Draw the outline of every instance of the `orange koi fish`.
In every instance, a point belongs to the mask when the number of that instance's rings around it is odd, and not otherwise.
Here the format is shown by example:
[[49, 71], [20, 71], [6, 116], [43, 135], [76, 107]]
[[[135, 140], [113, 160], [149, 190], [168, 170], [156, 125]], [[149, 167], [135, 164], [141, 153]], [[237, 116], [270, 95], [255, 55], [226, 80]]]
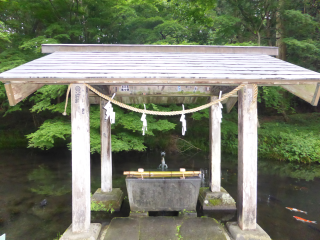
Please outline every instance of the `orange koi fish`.
[[300, 209], [286, 207], [286, 209], [290, 210], [291, 211], [299, 212], [307, 214], [307, 212], [306, 211], [298, 210]]
[[301, 221], [306, 223], [310, 223], [317, 224], [317, 222], [316, 221], [312, 221], [308, 220], [295, 216], [293, 216], [296, 220]]

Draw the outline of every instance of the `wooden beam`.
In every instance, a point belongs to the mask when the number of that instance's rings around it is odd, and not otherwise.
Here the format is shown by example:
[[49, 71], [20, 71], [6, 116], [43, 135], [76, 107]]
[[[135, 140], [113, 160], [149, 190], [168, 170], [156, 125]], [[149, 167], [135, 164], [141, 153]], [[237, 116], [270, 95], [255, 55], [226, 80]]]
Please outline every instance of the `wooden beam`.
[[125, 84], [130, 85], [143, 86], [147, 85], [150, 86], [155, 85], [153, 86], [163, 85], [168, 86], [173, 85], [190, 86], [194, 85], [198, 86], [215, 85], [232, 85], [234, 86], [242, 84], [256, 84], [264, 86], [293, 85], [301, 85], [299, 84], [307, 85], [311, 84], [312, 85], [320, 82], [320, 78], [309, 78], [308, 76], [295, 79], [283, 79], [279, 78], [269, 79], [260, 79], [256, 78], [248, 79], [243, 78], [243, 79], [236, 78], [228, 79], [224, 77], [212, 79], [208, 78], [199, 79], [193, 78], [138, 78], [126, 78], [128, 77], [120, 78], [111, 78], [103, 77], [97, 78], [93, 77], [83, 78], [70, 78], [58, 77], [53, 80], [49, 78], [42, 77], [36, 78], [3, 78], [2, 80], [0, 75], [0, 81], [5, 82], [17, 83], [22, 84], [28, 83], [47, 84], [71, 84], [81, 83], [105, 85], [123, 85]]
[[[209, 97], [188, 97], [178, 96], [180, 97], [175, 96], [169, 97], [149, 96], [144, 96], [146, 97], [140, 96], [126, 96], [124, 97], [115, 97], [114, 99], [122, 103], [127, 104], [145, 104], [149, 103], [166, 105], [169, 104], [187, 104], [206, 103]], [[101, 97], [90, 97], [90, 104], [99, 104], [99, 98]]]
[[[209, 134], [210, 150], [210, 190], [213, 192], [220, 192], [221, 182], [221, 124], [217, 118], [215, 117], [217, 111], [220, 111], [219, 104], [214, 104], [216, 105], [211, 106], [210, 111]], [[211, 98], [211, 102], [219, 98], [216, 96], [212, 96]]]
[[160, 85], [156, 86], [143, 86], [121, 85], [116, 85], [114, 86], [110, 86], [110, 95], [111, 95], [116, 92], [116, 96], [122, 96], [120, 97], [127, 96], [160, 96], [158, 97], [167, 96], [206, 96], [215, 95], [210, 93], [210, 86], [163, 86]]
[[240, 90], [238, 94], [239, 98], [238, 105], [238, 189], [237, 212], [237, 218], [239, 227], [243, 230], [252, 230], [256, 229], [257, 198], [257, 104], [253, 98], [254, 90], [253, 85], [247, 85], [246, 87]]
[[281, 85], [281, 87], [304, 100], [314, 106], [317, 106], [319, 101], [320, 95], [320, 83], [313, 83], [315, 84], [307, 85]]
[[5, 86], [6, 92], [10, 106], [14, 106], [18, 103], [23, 100], [30, 95], [43, 86], [45, 84], [34, 84], [28, 83], [22, 84], [6, 83]]
[[238, 100], [238, 97], [231, 97], [227, 99], [226, 105], [227, 113], [231, 113], [230, 112]]
[[199, 53], [224, 53], [241, 54], [245, 53], [250, 54], [263, 54], [277, 56], [278, 54], [278, 47], [252, 46], [223, 46], [201, 45], [140, 45], [118, 44], [42, 44], [42, 53], [65, 52], [160, 52]]
[[[91, 85], [91, 87], [95, 88], [97, 90], [102, 93], [106, 95], [110, 95], [111, 94], [110, 89], [110, 87], [106, 85]], [[90, 97], [90, 93], [94, 94], [96, 93], [93, 93], [90, 89], [89, 94]]]
[[90, 227], [91, 217], [90, 184], [91, 186], [90, 171], [90, 133], [89, 110], [89, 105], [88, 88], [82, 84], [73, 84], [71, 87], [71, 110], [72, 132], [72, 231], [75, 233], [88, 231]]
[[101, 125], [100, 123], [101, 143], [101, 191], [104, 192], [111, 192], [112, 190], [112, 160], [111, 139], [111, 126], [110, 119], [105, 119], [106, 115], [106, 111], [104, 108], [108, 101], [107, 101], [102, 98], [100, 98], [100, 119]]

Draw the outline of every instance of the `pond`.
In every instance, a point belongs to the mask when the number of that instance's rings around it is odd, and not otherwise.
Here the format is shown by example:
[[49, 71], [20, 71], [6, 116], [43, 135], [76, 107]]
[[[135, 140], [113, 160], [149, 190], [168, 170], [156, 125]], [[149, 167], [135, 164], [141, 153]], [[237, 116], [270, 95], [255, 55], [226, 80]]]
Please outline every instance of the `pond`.
[[[55, 239], [66, 230], [71, 223], [71, 153], [64, 149], [56, 149], [48, 151], [38, 151], [27, 149], [15, 149], [17, 150], [0, 151], [0, 235], [5, 233], [8, 240], [24, 239], [29, 240]], [[258, 223], [270, 236], [273, 240], [277, 239], [282, 240], [320, 239], [320, 224], [311, 225], [295, 220], [292, 216], [298, 216], [309, 220], [320, 221], [320, 179], [313, 176], [319, 176], [320, 170], [319, 166], [305, 166], [301, 167], [286, 163], [264, 160], [259, 160], [258, 169], [258, 204], [257, 219]], [[156, 169], [161, 162], [160, 152], [145, 152], [141, 153], [131, 152], [113, 154], [113, 187], [120, 187], [126, 194], [125, 177], [121, 174], [126, 170], [136, 170], [141, 167], [147, 169]], [[177, 154], [173, 155], [167, 154], [166, 161], [170, 170], [177, 170], [181, 167], [191, 170], [208, 169], [209, 164], [208, 155], [200, 153], [193, 153], [186, 155]], [[228, 155], [222, 157], [222, 185], [236, 201], [237, 197], [237, 157]], [[120, 212], [106, 213], [92, 212], [92, 222], [100, 222], [107, 225], [114, 216], [129, 216], [129, 203], [126, 197]], [[100, 155], [93, 155], [91, 163], [91, 191], [93, 192], [100, 187]], [[204, 212], [199, 209], [198, 216], [203, 215], [216, 218], [224, 224], [226, 220], [237, 220], [233, 214]], [[285, 207], [291, 207], [306, 211], [309, 214], [288, 211]], [[47, 205], [42, 207], [40, 203], [46, 198]], [[298, 179], [297, 176], [301, 176], [305, 179]], [[203, 182], [204, 187], [208, 182]], [[163, 212], [158, 214], [168, 214]]]

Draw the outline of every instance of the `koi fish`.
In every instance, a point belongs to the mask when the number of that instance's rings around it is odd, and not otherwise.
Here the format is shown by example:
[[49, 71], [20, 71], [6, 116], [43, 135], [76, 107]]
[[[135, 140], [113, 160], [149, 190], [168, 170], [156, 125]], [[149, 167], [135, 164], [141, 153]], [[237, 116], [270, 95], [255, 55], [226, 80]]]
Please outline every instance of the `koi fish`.
[[317, 224], [317, 222], [316, 221], [312, 221], [308, 220], [295, 216], [293, 216], [296, 220], [301, 221], [306, 223], [310, 223]]
[[286, 207], [286, 209], [290, 210], [291, 211], [299, 212], [307, 214], [307, 212], [306, 211], [298, 210], [300, 209]]

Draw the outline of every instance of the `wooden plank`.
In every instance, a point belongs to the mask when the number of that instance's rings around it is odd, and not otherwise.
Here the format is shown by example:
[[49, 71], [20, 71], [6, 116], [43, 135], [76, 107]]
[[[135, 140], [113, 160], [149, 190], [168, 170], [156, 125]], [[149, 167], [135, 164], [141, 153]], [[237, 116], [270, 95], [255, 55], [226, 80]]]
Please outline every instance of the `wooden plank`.
[[[220, 192], [221, 184], [221, 124], [217, 118], [215, 117], [217, 111], [220, 111], [219, 104], [214, 104], [216, 105], [211, 106], [209, 111], [210, 115], [209, 124], [209, 135], [210, 149], [209, 147], [210, 155], [210, 181], [209, 185], [212, 192]], [[211, 98], [211, 102], [219, 98], [216, 96], [212, 96]]]
[[12, 85], [11, 83], [8, 83], [4, 84], [7, 96], [9, 103], [10, 106], [12, 106], [16, 105], [16, 103], [13, 91], [12, 90]]
[[[81, 79], [86, 80], [91, 78], [93, 79], [97, 78], [97, 80], [92, 82], [94, 83], [103, 82], [107, 79], [121, 79], [120, 83], [125, 83], [124, 79], [190, 79], [210, 79], [215, 80], [217, 79], [226, 80], [230, 79], [231, 80], [241, 79], [242, 81], [257, 80], [264, 80], [265, 82], [274, 83], [275, 80], [279, 81], [292, 80], [300, 80], [301, 84], [320, 81], [320, 75], [312, 74], [290, 75], [270, 75], [248, 74], [235, 74], [231, 73], [217, 74], [194, 74], [190, 73], [178, 74], [173, 73], [169, 74], [163, 73], [164, 74], [156, 73], [137, 73], [133, 74], [127, 73], [100, 73], [102, 74], [94, 73], [79, 73], [73, 72], [75, 73], [28, 73], [28, 75], [22, 74], [8, 74], [4, 75], [5, 80], [1, 81], [9, 81], [13, 82], [12, 78], [13, 79], [22, 79], [25, 81], [30, 82], [34, 81], [37, 83], [41, 83], [39, 79], [46, 79], [45, 82], [55, 83], [62, 80], [59, 79], [70, 79], [68, 80]], [[158, 81], [158, 85], [162, 85], [162, 83]], [[29, 78], [35, 78], [32, 80]]]
[[[282, 66], [260, 68], [258, 65], [257, 67], [251, 66], [246, 66], [242, 67], [238, 65], [233, 66], [229, 65], [229, 67], [223, 66], [196, 65], [197, 66], [193, 65], [191, 69], [200, 70], [223, 70], [227, 72], [230, 71], [254, 71], [258, 72], [269, 71], [275, 71], [275, 72], [284, 70]], [[90, 64], [85, 65], [76, 65], [72, 67], [72, 70], [82, 69], [95, 70], [121, 70], [125, 69], [127, 70], [138, 69], [143, 70], [147, 68], [145, 65], [124, 65], [98, 64], [90, 66]], [[50, 66], [40, 65], [38, 66], [26, 66], [18, 69], [16, 69], [20, 71], [25, 70], [45, 70], [53, 72], [53, 69], [69, 70], [70, 67], [63, 65], [58, 65]], [[157, 70], [161, 71], [170, 70], [182, 70], [189, 69], [190, 71], [190, 67], [188, 64], [182, 65], [173, 65], [175, 64], [169, 65], [169, 64], [165, 66], [149, 65], [149, 69]], [[306, 71], [297, 70], [292, 67], [287, 67], [286, 70], [287, 71], [291, 70], [296, 73], [302, 73]]]
[[239, 46], [222, 46], [200, 45], [132, 45], [110, 44], [42, 44], [42, 53], [51, 53], [59, 51], [66, 52], [126, 52], [183, 52], [206, 53], [229, 53], [236, 54], [238, 53], [263, 54], [278, 56], [278, 47], [273, 47]]
[[312, 84], [320, 82], [320, 79], [315, 78], [311, 78], [283, 79], [279, 78], [269, 79], [257, 79], [253, 78], [247, 79], [234, 78], [232, 79], [224, 77], [223, 79], [218, 77], [214, 79], [198, 78], [170, 78], [172, 77], [164, 78], [162, 77], [156, 78], [106, 78], [102, 77], [96, 78], [93, 77], [81, 78], [74, 76], [74, 78], [67, 78], [63, 77], [59, 78], [51, 78], [43, 77], [33, 78], [27, 77], [17, 78], [17, 76], [13, 76], [12, 78], [6, 78], [1, 81], [5, 83], [8, 82], [15, 83], [19, 83], [56, 84], [85, 83], [90, 84], [113, 85], [151, 85], [167, 85], [165, 86], [179, 85], [183, 86], [186, 85], [190, 86], [195, 85], [199, 86], [210, 85], [238, 85], [243, 83], [246, 84], [248, 83], [261, 85], [266, 86], [270, 85], [272, 86], [283, 85], [287, 85]]
[[195, 58], [199, 57], [204, 58], [204, 57], [209, 58], [221, 58], [226, 57], [235, 59], [244, 58], [261, 59], [261, 55], [265, 58], [273, 59], [275, 58], [266, 54], [255, 54], [245, 53], [241, 54], [219, 53], [198, 53], [194, 52], [190, 53], [186, 52], [55, 52], [52, 54], [47, 56], [46, 58], [67, 58], [76, 56], [91, 57], [97, 56], [98, 57], [106, 57], [104, 58], [114, 57], [119, 58], [125, 56], [129, 58], [136, 58], [137, 56], [148, 57], [155, 57], [160, 58], [170, 56], [173, 58], [180, 57], [186, 57], [195, 56]]
[[71, 87], [71, 111], [72, 133], [72, 231], [75, 233], [88, 231], [90, 227], [91, 217], [90, 184], [91, 186], [90, 171], [90, 133], [89, 110], [89, 103], [88, 90], [86, 86], [82, 84], [73, 84]]
[[28, 83], [24, 84], [20, 84], [6, 83], [5, 86], [6, 91], [9, 102], [9, 105], [12, 106], [16, 105], [18, 103], [23, 100], [30, 95], [43, 86], [45, 84], [30, 84]]
[[[232, 69], [226, 70], [222, 70], [186, 69], [182, 70], [172, 69], [163, 70], [155, 69], [133, 69], [129, 70], [111, 69], [102, 69], [98, 70], [84, 69], [70, 69], [66, 70], [57, 70], [58, 74], [63, 74], [61, 73], [80, 75], [90, 76], [94, 74], [96, 77], [99, 73], [100, 76], [110, 76], [108, 75], [117, 76], [134, 76], [150, 75], [151, 77], [155, 77], [163, 75], [172, 75], [178, 78], [181, 76], [188, 75], [211, 77], [211, 78], [215, 75], [225, 75], [229, 76], [235, 75], [250, 76], [269, 77], [273, 78], [279, 76], [294, 77], [297, 75], [301, 76], [302, 75], [314, 76], [319, 78], [320, 76], [319, 74], [311, 72], [293, 71], [280, 71], [282, 70], [274, 71], [255, 71], [257, 70], [249, 71], [232, 71]], [[47, 70], [28, 70], [29, 75], [45, 74], [48, 76], [54, 74], [54, 72], [50, 72]], [[16, 71], [15, 74], [23, 74], [23, 71]]]
[[215, 58], [191, 57], [193, 56], [185, 57], [173, 58], [172, 56], [168, 56], [160, 58], [154, 56], [147, 58], [143, 59], [142, 57], [138, 56], [135, 58], [129, 58], [125, 56], [118, 58], [100, 58], [98, 57], [94, 58], [90, 58], [81, 56], [73, 58], [41, 58], [34, 61], [29, 64], [35, 65], [43, 62], [50, 63], [59, 63], [59, 61], [67, 63], [79, 63], [83, 61], [91, 62], [96, 63], [103, 62], [101, 63], [112, 62], [120, 62], [124, 64], [126, 63], [135, 62], [148, 63], [150, 60], [154, 63], [164, 63], [164, 60], [169, 61], [167, 63], [180, 63], [184, 62], [193, 63], [201, 63], [201, 61], [205, 60], [213, 63], [217, 61], [218, 62], [234, 64], [238, 61], [240, 63], [253, 63], [251, 64], [264, 63], [275, 64], [277, 63], [285, 65], [294, 65], [287, 62], [282, 61], [275, 58], [265, 58], [262, 54], [260, 59], [253, 59], [249, 57], [239, 59], [226, 57], [220, 58]]
[[83, 62], [85, 63], [90, 62], [94, 64], [97, 63], [111, 63], [111, 62], [123, 64], [132, 63], [139, 63], [143, 64], [154, 63], [166, 65], [167, 64], [184, 64], [182, 63], [189, 64], [201, 64], [202, 61], [225, 64], [240, 64], [248, 64], [252, 63], [254, 65], [258, 65], [259, 63], [274, 64], [280, 64], [286, 66], [291, 66], [288, 63], [271, 60], [267, 60], [259, 59], [261, 60], [253, 59], [215, 59], [211, 59], [201, 58], [197, 59], [189, 58], [184, 58], [174, 59], [169, 57], [161, 59], [155, 58], [150, 58], [143, 60], [141, 58], [135, 59], [126, 58], [118, 59], [97, 59], [99, 58], [92, 59], [82, 58], [80, 57], [75, 59], [45, 59], [45, 62], [40, 61], [32, 63], [32, 65], [36, 65], [40, 63], [54, 64], [58, 64], [60, 60], [60, 62], [64, 62], [69, 65], [72, 64], [78, 64]]
[[227, 113], [231, 113], [230, 112], [238, 100], [238, 98], [236, 97], [229, 97], [227, 102], [226, 105]]
[[98, 54], [98, 56], [119, 56], [117, 57], [124, 56], [124, 55], [129, 57], [144, 56], [155, 56], [159, 57], [164, 56], [191, 56], [191, 55], [208, 57], [223, 56], [229, 56], [233, 58], [241, 58], [247, 56], [249, 56], [253, 58], [259, 58], [260, 55], [267, 57], [273, 58], [273, 56], [269, 56], [266, 54], [259, 54], [241, 53], [237, 54], [223, 53], [214, 53], [210, 52], [208, 53], [186, 52], [74, 52], [68, 51], [70, 52], [55, 52], [52, 54], [47, 56], [52, 57], [54, 57], [52, 58], [59, 56], [63, 57], [76, 56], [93, 56], [94, 54]]
[[238, 188], [237, 211], [237, 218], [239, 227], [243, 230], [252, 230], [256, 229], [257, 199], [257, 126], [257, 104], [253, 98], [254, 90], [253, 85], [246, 85], [246, 87], [240, 90], [238, 94], [239, 98], [238, 103]]
[[313, 106], [317, 106], [320, 98], [320, 83], [317, 84], [317, 85], [313, 99], [311, 103]]
[[100, 98], [100, 120], [101, 148], [101, 191], [104, 192], [111, 192], [112, 190], [112, 164], [111, 131], [111, 126], [110, 119], [105, 119], [106, 114], [106, 110], [104, 108], [108, 101], [107, 101], [102, 98]]
[[315, 83], [311, 85], [281, 85], [281, 87], [287, 90], [293, 94], [297, 96], [314, 106], [317, 106], [319, 101], [320, 93], [320, 83]]
[[173, 58], [169, 56], [165, 58], [161, 58], [153, 57], [142, 59], [144, 58], [138, 57], [135, 59], [131, 58], [127, 58], [124, 56], [121, 58], [91, 58], [82, 57], [72, 58], [63, 58], [49, 59], [51, 58], [37, 59], [39, 60], [34, 62], [31, 64], [35, 65], [44, 61], [44, 59], [46, 63], [58, 63], [59, 61], [66, 62], [75, 63], [79, 63], [84, 61], [89, 62], [98, 63], [103, 62], [101, 63], [114, 62], [120, 62], [124, 64], [134, 62], [147, 63], [150, 61], [154, 63], [164, 63], [164, 60], [167, 60], [166, 64], [169, 63], [180, 63], [184, 62], [193, 63], [200, 63], [205, 60], [205, 61], [215, 63], [213, 62], [217, 62], [235, 64], [237, 60], [240, 63], [251, 63], [255, 64], [260, 63], [266, 63], [273, 64], [280, 63], [284, 65], [290, 65], [289, 63], [277, 61], [273, 59], [262, 59], [264, 58], [256, 59], [247, 58], [239, 59], [233, 59], [225, 57], [220, 59], [214, 58], [192, 58], [191, 56], [187, 58]]

